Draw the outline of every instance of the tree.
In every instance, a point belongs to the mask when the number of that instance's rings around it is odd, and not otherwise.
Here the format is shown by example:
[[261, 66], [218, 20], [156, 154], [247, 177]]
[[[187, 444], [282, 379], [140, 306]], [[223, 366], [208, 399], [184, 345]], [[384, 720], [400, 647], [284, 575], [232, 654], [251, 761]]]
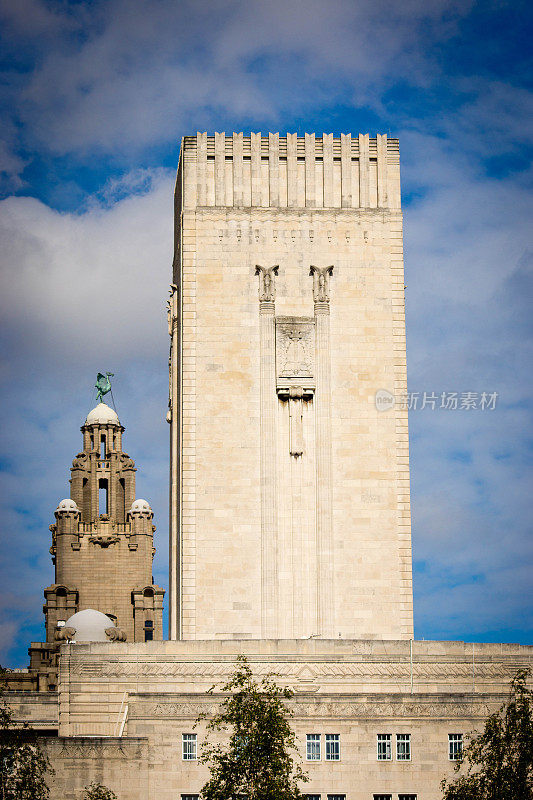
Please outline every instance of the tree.
[[83, 800], [117, 800], [117, 797], [115, 793], [106, 787], [99, 783], [94, 782], [85, 787], [85, 792]]
[[[2, 683], [0, 690], [0, 800], [49, 800], [49, 790], [46, 780], [46, 773], [54, 774], [47, 757], [40, 748], [34, 732], [26, 723], [22, 724], [15, 722], [13, 712], [7, 702], [5, 695], [5, 684]], [[0, 680], [5, 672], [0, 666]]]
[[512, 681], [508, 699], [497, 712], [488, 717], [482, 734], [471, 736], [455, 768], [458, 773], [464, 765], [467, 773], [448, 783], [445, 779], [441, 784], [444, 800], [512, 800], [533, 800], [533, 692], [527, 688], [526, 682], [530, 673], [530, 669], [518, 671]]
[[[290, 752], [296, 750], [295, 736], [288, 722], [292, 713], [283, 702], [293, 696], [292, 690], [278, 687], [269, 676], [259, 682], [255, 681], [246, 657], [238, 656], [236, 670], [221, 690], [232, 694], [222, 702], [221, 710], [207, 723], [208, 737], [202, 748], [200, 761], [210, 767], [211, 777], [201, 791], [202, 800], [295, 800], [301, 797], [297, 782], [309, 780]], [[229, 741], [227, 745], [211, 742], [208, 734], [229, 730]]]

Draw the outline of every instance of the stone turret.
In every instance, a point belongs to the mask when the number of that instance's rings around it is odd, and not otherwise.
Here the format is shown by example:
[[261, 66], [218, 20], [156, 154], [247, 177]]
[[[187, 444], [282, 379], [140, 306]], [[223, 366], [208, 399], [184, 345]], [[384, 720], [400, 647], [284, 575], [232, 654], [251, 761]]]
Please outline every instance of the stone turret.
[[71, 497], [61, 501], [55, 511], [55, 523], [51, 525], [52, 543], [50, 550], [55, 568], [55, 582], [44, 590], [45, 604], [46, 643], [32, 643], [30, 648], [31, 668], [39, 672], [39, 689], [55, 689], [56, 681], [58, 643], [66, 638], [61, 632], [73, 615], [88, 609], [105, 614], [117, 630], [110, 630], [110, 641], [135, 641], [162, 640], [162, 611], [164, 590], [153, 583], [152, 573], [154, 524], [152, 510], [147, 500], [135, 499], [135, 463], [122, 449], [123, 428], [115, 411], [101, 401], [88, 415], [81, 429], [83, 436], [83, 450], [74, 458], [71, 470]]

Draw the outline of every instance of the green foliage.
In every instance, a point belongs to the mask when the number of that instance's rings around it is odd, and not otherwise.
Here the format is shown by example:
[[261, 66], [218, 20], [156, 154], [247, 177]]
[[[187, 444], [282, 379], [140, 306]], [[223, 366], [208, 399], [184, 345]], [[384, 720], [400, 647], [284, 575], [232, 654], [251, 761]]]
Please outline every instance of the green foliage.
[[527, 687], [526, 682], [531, 670], [519, 670], [512, 681], [508, 699], [497, 712], [489, 717], [481, 734], [472, 736], [455, 768], [458, 773], [465, 766], [466, 773], [450, 782], [442, 780], [443, 800], [533, 800], [533, 693]]
[[117, 797], [115, 793], [101, 784], [94, 782], [85, 787], [85, 792], [83, 800], [117, 800]]
[[[291, 698], [293, 694], [289, 689], [279, 688], [269, 677], [256, 682], [245, 656], [239, 656], [236, 669], [228, 682], [222, 687], [222, 691], [232, 693], [222, 704], [221, 711], [212, 718], [207, 725], [208, 737], [202, 747], [200, 761], [208, 765], [212, 776], [201, 791], [202, 800], [296, 800], [301, 797], [297, 782], [309, 780], [290, 752], [296, 750], [295, 736], [287, 720], [292, 714], [283, 701]], [[212, 743], [208, 733], [229, 731], [229, 744]]]
[[[46, 780], [46, 772], [53, 773], [47, 756], [41, 751], [34, 732], [26, 723], [21, 725], [14, 720], [13, 712], [6, 701], [4, 684], [0, 690], [0, 800], [49, 800], [49, 790]], [[5, 672], [0, 666], [0, 675]]]

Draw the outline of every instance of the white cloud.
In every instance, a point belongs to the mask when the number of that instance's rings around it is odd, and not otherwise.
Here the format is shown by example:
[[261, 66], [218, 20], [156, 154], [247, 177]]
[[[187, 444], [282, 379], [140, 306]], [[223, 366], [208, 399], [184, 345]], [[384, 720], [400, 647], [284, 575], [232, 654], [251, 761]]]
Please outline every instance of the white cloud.
[[[166, 141], [175, 132], [215, 124], [220, 114], [235, 119], [282, 121], [283, 111], [310, 108], [320, 98], [329, 103], [349, 86], [359, 102], [375, 104], [385, 84], [402, 79], [421, 86], [433, 82], [441, 73], [430, 56], [432, 43], [448, 38], [456, 32], [458, 20], [468, 13], [471, 3], [446, 0], [392, 4], [385, 2], [334, 0], [255, 2], [183, 2], [177, 6], [174, 0], [124, 2], [116, 1], [95, 6], [90, 14], [69, 12], [64, 30], [58, 29], [55, 45], [43, 52], [16, 102], [17, 115], [24, 123], [30, 140], [55, 153], [83, 153], [93, 150], [122, 152]], [[78, 36], [72, 36], [72, 26], [78, 24]]]

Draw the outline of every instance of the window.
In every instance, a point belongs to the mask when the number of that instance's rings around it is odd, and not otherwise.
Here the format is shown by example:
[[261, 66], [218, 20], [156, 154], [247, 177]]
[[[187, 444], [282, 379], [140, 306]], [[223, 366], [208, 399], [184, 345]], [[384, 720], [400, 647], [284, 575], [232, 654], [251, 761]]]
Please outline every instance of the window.
[[340, 734], [325, 734], [325, 760], [330, 761], [335, 761], [340, 760]]
[[151, 620], [146, 620], [144, 624], [144, 636], [145, 642], [148, 641], [152, 641], [153, 639], [153, 621]]
[[398, 800], [417, 800], [417, 795], [415, 794], [399, 794], [398, 796]]
[[374, 794], [373, 796], [373, 800], [392, 800], [392, 795], [390, 794]]
[[105, 460], [106, 456], [106, 438], [103, 434], [101, 437], [100, 444], [100, 456], [101, 460]]
[[[184, 733], [182, 736], [182, 756], [183, 760], [193, 761], [197, 759], [197, 734]], [[185, 795], [181, 796], [185, 798]]]
[[448, 734], [449, 754], [449, 760], [457, 760], [461, 757], [462, 753], [463, 741], [463, 734]]
[[99, 479], [99, 515], [108, 513], [108, 479]]
[[199, 795], [197, 794], [181, 794], [181, 800], [199, 800]]
[[306, 760], [311, 761], [316, 761], [320, 760], [321, 756], [320, 748], [321, 740], [320, 734], [307, 734], [306, 756]]
[[346, 800], [346, 795], [344, 794], [328, 794], [327, 796], [327, 800]]
[[398, 761], [407, 761], [411, 759], [411, 734], [397, 734], [396, 739], [396, 756]]
[[307, 794], [303, 795], [304, 800], [321, 800], [321, 796], [318, 794]]
[[392, 760], [391, 745], [392, 734], [377, 734], [377, 760], [388, 761]]

